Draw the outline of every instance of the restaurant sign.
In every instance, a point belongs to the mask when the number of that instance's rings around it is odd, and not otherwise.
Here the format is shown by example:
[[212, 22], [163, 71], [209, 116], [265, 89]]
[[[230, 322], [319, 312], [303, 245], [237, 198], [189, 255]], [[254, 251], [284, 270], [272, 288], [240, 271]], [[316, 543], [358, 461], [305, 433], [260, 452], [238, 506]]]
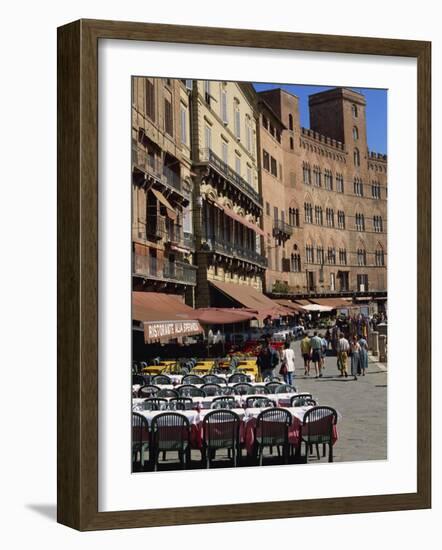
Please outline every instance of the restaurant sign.
[[178, 320], [174, 321], [164, 321], [144, 322], [144, 338], [146, 343], [149, 343], [161, 340], [162, 341], [166, 341], [178, 338], [202, 333], [203, 330], [199, 322], [194, 320], [187, 320], [183, 321]]

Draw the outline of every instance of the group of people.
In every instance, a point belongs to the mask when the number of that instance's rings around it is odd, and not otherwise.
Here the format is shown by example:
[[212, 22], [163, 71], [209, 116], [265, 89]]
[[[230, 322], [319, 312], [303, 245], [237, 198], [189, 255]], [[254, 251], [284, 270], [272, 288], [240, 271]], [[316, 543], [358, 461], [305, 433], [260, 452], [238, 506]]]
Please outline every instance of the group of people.
[[358, 376], [360, 375], [364, 376], [368, 367], [368, 344], [366, 339], [362, 336], [353, 336], [349, 342], [342, 332], [337, 343], [337, 365], [342, 377], [348, 377], [348, 358], [350, 358], [351, 374], [356, 381]]
[[328, 340], [324, 337], [319, 336], [317, 331], [314, 331], [313, 336], [305, 335], [300, 344], [301, 348], [301, 352], [304, 360], [304, 376], [310, 376], [310, 369], [312, 362], [314, 366], [316, 378], [323, 376], [322, 370], [325, 368], [325, 359], [329, 344]]
[[[364, 336], [355, 336], [349, 339], [345, 337], [344, 333], [340, 333], [336, 344], [337, 360], [337, 367], [340, 373], [340, 377], [349, 377], [348, 366], [350, 362], [350, 373], [356, 381], [360, 375], [365, 376], [368, 365], [368, 343]], [[276, 368], [279, 366], [279, 374], [283, 375], [285, 383], [292, 385], [295, 374], [295, 354], [288, 339], [285, 343], [283, 349], [279, 354], [270, 344], [270, 338], [266, 337], [257, 358], [257, 365], [262, 379], [264, 380], [272, 377]], [[317, 378], [322, 378], [325, 367], [325, 358], [331, 342], [326, 336], [320, 336], [316, 330], [312, 335], [306, 334], [300, 343], [301, 351], [304, 362], [304, 375], [309, 377], [312, 364]]]

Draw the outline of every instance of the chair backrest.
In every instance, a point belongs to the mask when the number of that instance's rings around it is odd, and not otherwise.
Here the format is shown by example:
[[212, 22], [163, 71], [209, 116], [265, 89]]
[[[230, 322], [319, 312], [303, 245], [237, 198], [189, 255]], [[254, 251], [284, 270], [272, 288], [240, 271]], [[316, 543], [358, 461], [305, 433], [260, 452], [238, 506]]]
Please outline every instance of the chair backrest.
[[149, 428], [148, 423], [145, 417], [139, 413], [133, 412], [132, 415], [132, 446], [136, 445], [140, 446], [144, 443], [148, 442], [149, 438]]
[[195, 386], [189, 385], [184, 385], [179, 387], [178, 386], [177, 393], [178, 391], [178, 396], [183, 397], [205, 397], [206, 395], [205, 391]]
[[296, 395], [291, 398], [291, 406], [293, 407], [312, 406], [316, 406], [317, 402], [313, 399], [309, 397], [302, 395], [300, 396]]
[[248, 393], [250, 388], [254, 388], [253, 387], [250, 383], [237, 383], [233, 388], [236, 394], [239, 395], [244, 395]]
[[176, 410], [186, 410], [192, 408], [193, 402], [191, 398], [189, 397], [175, 397], [171, 399], [170, 399], [169, 403], [172, 407], [174, 405]]
[[262, 411], [257, 417], [256, 432], [257, 441], [264, 445], [279, 444], [283, 444], [288, 442], [288, 429], [292, 422], [292, 416], [290, 412], [285, 409], [279, 408], [273, 408]]
[[269, 393], [267, 386], [261, 385], [250, 386], [248, 393], [250, 394], [259, 395], [264, 395]]
[[167, 399], [155, 397], [151, 397], [144, 400], [141, 404], [141, 408], [145, 410], [152, 410], [150, 411], [161, 410], [167, 403]]
[[245, 383], [249, 381], [249, 377], [246, 374], [242, 373], [235, 373], [231, 375], [228, 380], [229, 383]]
[[266, 388], [268, 389], [268, 393], [276, 393], [275, 390], [281, 385], [280, 382], [270, 382], [265, 384]]
[[314, 442], [321, 443], [332, 441], [333, 435], [333, 428], [337, 421], [337, 411], [331, 407], [323, 406], [317, 406], [308, 410], [304, 415], [302, 427], [302, 438], [309, 441], [314, 440]]
[[192, 374], [190, 374], [183, 377], [182, 382], [184, 384], [203, 384], [204, 382], [204, 380], [200, 377], [196, 375]]
[[209, 384], [225, 384], [226, 380], [223, 378], [214, 374], [211, 374], [203, 376], [203, 379], [204, 383]]
[[296, 393], [296, 391], [297, 391], [295, 387], [288, 384], [280, 384], [279, 386], [275, 388], [274, 393]]
[[156, 396], [160, 389], [158, 386], [152, 385], [144, 385], [139, 389], [138, 394], [141, 397], [149, 397]]
[[274, 407], [276, 407], [276, 402], [264, 396], [260, 395], [251, 395], [253, 396], [248, 396], [246, 399], [246, 407], [249, 408]]
[[172, 389], [160, 389], [160, 391], [155, 395], [158, 397], [169, 397], [171, 398], [176, 397], [174, 398], [178, 397], [178, 392]]
[[184, 415], [176, 412], [167, 412], [156, 415], [152, 420], [151, 425], [151, 432], [154, 445], [157, 450], [181, 450], [187, 447], [189, 442], [189, 430], [190, 426], [189, 421]]
[[172, 384], [171, 383], [171, 378], [166, 375], [162, 374], [158, 374], [158, 375], [153, 376], [151, 381], [152, 381], [153, 384], [164, 385]]
[[227, 396], [235, 395], [235, 391], [233, 386], [224, 385], [226, 386], [221, 386], [221, 391], [222, 395]]
[[212, 401], [211, 406], [212, 409], [227, 408], [227, 409], [234, 408], [235, 408], [236, 405], [236, 401], [235, 396], [231, 395], [222, 395], [224, 396], [217, 397]]
[[239, 434], [240, 418], [235, 412], [225, 409], [214, 410], [206, 414], [203, 420], [203, 442], [210, 448], [216, 448], [235, 447], [239, 445]]
[[220, 385], [216, 384], [204, 384], [201, 388], [206, 394], [208, 396], [217, 396], [222, 395], [222, 388]]

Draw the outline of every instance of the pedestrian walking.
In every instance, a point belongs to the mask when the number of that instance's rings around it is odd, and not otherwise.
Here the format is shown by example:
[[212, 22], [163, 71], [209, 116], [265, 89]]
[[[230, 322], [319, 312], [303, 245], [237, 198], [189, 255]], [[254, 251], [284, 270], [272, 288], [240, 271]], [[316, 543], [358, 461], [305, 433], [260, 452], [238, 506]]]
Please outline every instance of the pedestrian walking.
[[358, 341], [360, 348], [359, 355], [360, 353], [360, 367], [362, 375], [363, 376], [365, 376], [366, 371], [368, 368], [368, 345], [367, 341], [364, 337], [360, 337], [359, 341]]
[[349, 341], [345, 338], [343, 333], [340, 333], [339, 338], [336, 345], [337, 351], [337, 362], [338, 368], [341, 372], [340, 376], [343, 377], [343, 376], [348, 377], [347, 366], [347, 360], [350, 349]]
[[357, 380], [357, 376], [360, 370], [360, 346], [355, 335], [352, 339], [350, 348], [351, 352], [351, 373], [355, 380]]
[[315, 331], [313, 336], [310, 341], [311, 349], [311, 359], [314, 365], [315, 369], [316, 378], [322, 377], [321, 367], [322, 365], [322, 339], [318, 335], [317, 331]]
[[262, 379], [263, 381], [273, 376], [273, 370], [279, 363], [278, 353], [271, 347], [270, 342], [270, 338], [266, 337], [263, 344], [261, 349], [258, 355], [256, 363]]
[[283, 373], [285, 383], [292, 386], [295, 374], [295, 355], [294, 350], [290, 347], [290, 343], [286, 342], [284, 345], [284, 348], [282, 352], [282, 368], [284, 368], [284, 375]]
[[311, 347], [309, 335], [306, 333], [300, 344], [301, 350], [302, 355], [304, 360], [304, 375], [309, 377], [310, 373], [311, 348]]

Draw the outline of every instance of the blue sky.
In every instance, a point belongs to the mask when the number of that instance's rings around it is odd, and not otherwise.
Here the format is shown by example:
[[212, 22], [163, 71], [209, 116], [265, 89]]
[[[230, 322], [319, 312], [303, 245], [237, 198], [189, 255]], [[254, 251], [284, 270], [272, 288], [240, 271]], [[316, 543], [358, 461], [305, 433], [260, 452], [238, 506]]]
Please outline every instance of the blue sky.
[[[372, 151], [380, 153], [387, 154], [387, 90], [383, 89], [376, 89], [349, 87], [349, 88], [361, 93], [365, 96], [367, 102], [366, 111], [368, 148]], [[299, 101], [301, 125], [308, 128], [309, 126], [308, 95], [333, 88], [330, 86], [289, 85], [269, 84], [254, 84], [256, 90], [259, 91], [275, 88], [282, 88], [299, 97]]]

